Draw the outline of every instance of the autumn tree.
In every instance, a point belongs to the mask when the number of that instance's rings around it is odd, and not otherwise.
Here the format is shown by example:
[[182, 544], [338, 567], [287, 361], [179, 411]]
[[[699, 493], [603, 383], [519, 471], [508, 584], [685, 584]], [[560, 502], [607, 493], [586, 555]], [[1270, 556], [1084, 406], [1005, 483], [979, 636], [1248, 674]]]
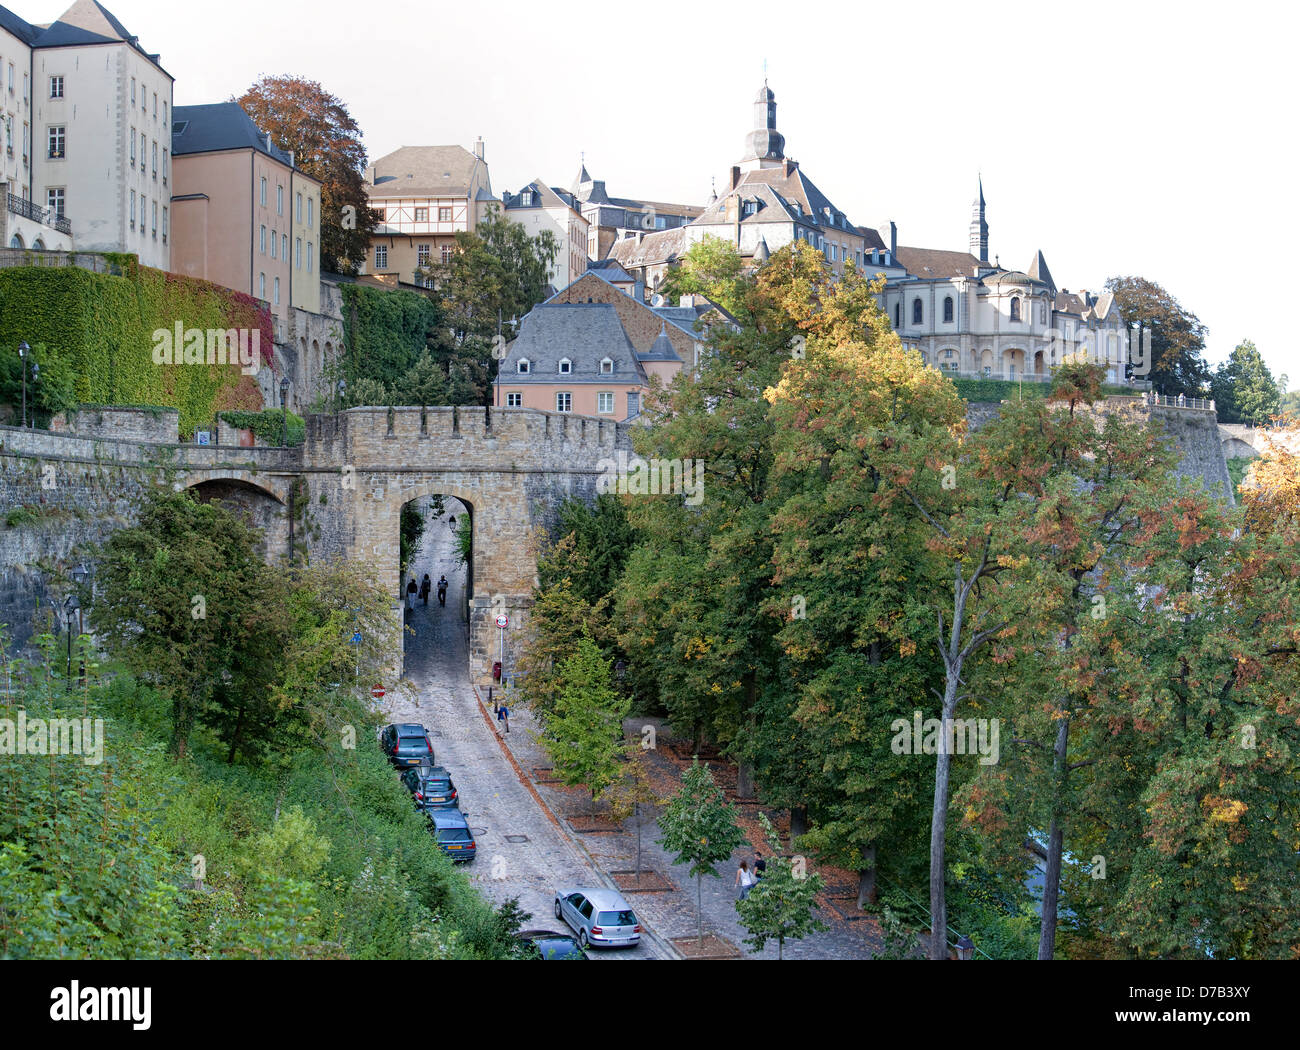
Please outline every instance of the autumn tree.
[[813, 933], [828, 930], [829, 926], [816, 916], [817, 896], [825, 886], [821, 874], [807, 872], [804, 857], [788, 858], [782, 854], [778, 835], [769, 818], [760, 811], [759, 819], [770, 857], [762, 877], [746, 898], [736, 902], [735, 907], [741, 924], [749, 934], [744, 941], [756, 951], [761, 951], [769, 940], [776, 940], [778, 947], [778, 960], [782, 959], [784, 944], [790, 940], [800, 940]]
[[317, 82], [293, 75], [265, 75], [236, 100], [263, 133], [269, 133], [275, 146], [293, 152], [295, 166], [321, 182], [320, 217], [320, 270], [353, 275], [368, 255], [371, 233], [378, 224], [378, 215], [369, 205], [365, 187], [366, 152], [361, 140], [361, 130], [342, 101]]
[[1157, 283], [1138, 276], [1116, 276], [1107, 281], [1106, 288], [1113, 293], [1122, 318], [1128, 327], [1139, 324], [1150, 330], [1151, 352], [1150, 373], [1137, 377], [1150, 380], [1158, 391], [1169, 396], [1205, 397], [1211, 375], [1204, 358], [1206, 326]]

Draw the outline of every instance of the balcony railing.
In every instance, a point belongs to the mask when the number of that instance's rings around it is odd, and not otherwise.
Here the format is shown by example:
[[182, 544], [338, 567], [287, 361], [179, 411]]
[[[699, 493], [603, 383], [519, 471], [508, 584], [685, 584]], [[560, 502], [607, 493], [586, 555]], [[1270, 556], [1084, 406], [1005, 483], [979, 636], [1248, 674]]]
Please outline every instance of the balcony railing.
[[69, 219], [54, 212], [50, 209], [41, 207], [33, 202], [12, 193], [7, 193], [7, 210], [12, 213], [51, 227], [64, 234], [71, 234], [71, 224]]

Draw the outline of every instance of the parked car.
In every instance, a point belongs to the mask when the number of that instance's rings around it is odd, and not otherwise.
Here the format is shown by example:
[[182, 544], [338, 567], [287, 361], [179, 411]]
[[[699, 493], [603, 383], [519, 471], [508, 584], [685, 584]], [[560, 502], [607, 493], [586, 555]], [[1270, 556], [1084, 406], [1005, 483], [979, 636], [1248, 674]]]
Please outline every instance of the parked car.
[[450, 774], [444, 767], [438, 766], [426, 770], [422, 768], [405, 770], [401, 777], [403, 783], [412, 794], [416, 806], [421, 809], [458, 808], [459, 803], [458, 794]]
[[600, 888], [573, 888], [559, 891], [554, 898], [554, 915], [575, 930], [580, 946], [628, 947], [638, 944], [643, 930], [634, 912], [617, 891]]
[[576, 940], [570, 934], [541, 929], [523, 931], [515, 935], [517, 939], [524, 943], [525, 958], [531, 960], [538, 959], [587, 960], [588, 957]]
[[464, 815], [457, 808], [424, 810], [431, 824], [431, 830], [438, 845], [449, 858], [456, 862], [472, 862], [476, 855], [476, 844]]
[[425, 726], [417, 724], [406, 723], [402, 724], [390, 724], [383, 729], [380, 735], [381, 748], [395, 767], [399, 769], [407, 769], [425, 765], [432, 767], [435, 763], [434, 751]]

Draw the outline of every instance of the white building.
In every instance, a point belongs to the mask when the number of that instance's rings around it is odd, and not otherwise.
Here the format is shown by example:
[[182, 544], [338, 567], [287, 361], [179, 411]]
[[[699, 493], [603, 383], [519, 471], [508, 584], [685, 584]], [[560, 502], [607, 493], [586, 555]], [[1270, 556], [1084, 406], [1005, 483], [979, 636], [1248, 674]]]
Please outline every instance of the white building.
[[[889, 279], [880, 301], [902, 341], [920, 351], [927, 363], [965, 377], [1047, 381], [1053, 368], [1069, 357], [1081, 355], [1106, 366], [1106, 382], [1125, 383], [1130, 336], [1111, 293], [1095, 294], [1058, 288], [1040, 250], [1025, 271], [1003, 269], [997, 257], [989, 263], [987, 211], [981, 185], [973, 207], [969, 252], [964, 252], [896, 246], [896, 229], [892, 223], [881, 232], [889, 247], [869, 255], [867, 273], [884, 272]], [[875, 258], [886, 258], [886, 252], [905, 272], [874, 264]]]
[[551, 265], [548, 279], [553, 292], [567, 287], [587, 270], [588, 262], [588, 221], [581, 212], [581, 203], [571, 194], [561, 189], [547, 186], [541, 179], [535, 179], [516, 193], [503, 192], [502, 199], [506, 217], [522, 226], [530, 237], [535, 238], [544, 230], [552, 233], [558, 242], [559, 249]]

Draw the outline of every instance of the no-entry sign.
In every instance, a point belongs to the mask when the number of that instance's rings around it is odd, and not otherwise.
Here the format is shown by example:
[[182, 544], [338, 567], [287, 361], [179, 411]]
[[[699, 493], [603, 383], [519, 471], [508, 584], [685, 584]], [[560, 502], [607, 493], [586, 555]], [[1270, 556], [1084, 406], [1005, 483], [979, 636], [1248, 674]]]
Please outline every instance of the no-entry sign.
[[499, 628], [504, 629], [509, 625], [508, 615], [502, 614], [496, 617], [495, 623]]
[[382, 684], [377, 683], [372, 686], [371, 693], [372, 697], [376, 699], [382, 699], [386, 691]]

